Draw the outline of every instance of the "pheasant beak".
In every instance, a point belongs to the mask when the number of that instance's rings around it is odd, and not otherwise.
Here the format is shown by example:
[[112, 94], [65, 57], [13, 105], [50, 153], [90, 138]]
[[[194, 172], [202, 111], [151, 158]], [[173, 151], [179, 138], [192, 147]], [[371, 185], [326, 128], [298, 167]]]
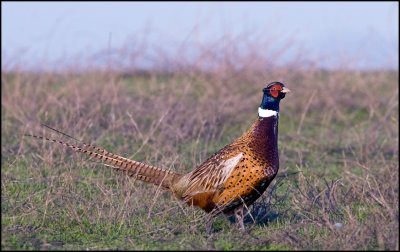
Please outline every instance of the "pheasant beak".
[[287, 88], [285, 87], [283, 87], [283, 89], [279, 92], [285, 93], [285, 94], [291, 91]]

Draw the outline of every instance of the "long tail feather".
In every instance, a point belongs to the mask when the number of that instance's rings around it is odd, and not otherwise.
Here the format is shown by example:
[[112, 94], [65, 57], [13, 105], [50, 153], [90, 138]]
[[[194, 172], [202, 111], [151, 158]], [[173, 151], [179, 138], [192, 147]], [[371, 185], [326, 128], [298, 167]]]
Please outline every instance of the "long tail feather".
[[83, 145], [88, 147], [91, 149], [84, 148], [80, 146], [77, 146], [58, 140], [36, 135], [24, 134], [27, 136], [52, 142], [60, 144], [73, 150], [84, 154], [88, 156], [102, 161], [107, 164], [114, 169], [122, 171], [135, 178], [152, 184], [158, 185], [165, 189], [169, 189], [171, 184], [175, 182], [181, 175], [174, 172], [152, 166], [136, 161], [128, 159], [118, 155], [114, 154], [103, 149], [89, 144], [83, 143]]
[[74, 140], [81, 143], [84, 146], [89, 147], [86, 149], [90, 149], [95, 151], [103, 155], [108, 156], [121, 161], [133, 161], [128, 159], [112, 153], [107, 151], [106, 150], [88, 143], [84, 142], [61, 131], [51, 127], [45, 124], [41, 123], [41, 125], [47, 128], [65, 136]]

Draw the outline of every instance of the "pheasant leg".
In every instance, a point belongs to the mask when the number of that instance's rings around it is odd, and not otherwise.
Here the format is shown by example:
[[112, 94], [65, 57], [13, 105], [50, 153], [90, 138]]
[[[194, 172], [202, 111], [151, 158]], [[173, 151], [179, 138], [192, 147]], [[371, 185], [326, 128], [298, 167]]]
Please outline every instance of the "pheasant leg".
[[239, 226], [239, 230], [243, 231], [245, 230], [244, 225], [244, 207], [243, 205], [239, 207], [234, 210], [234, 212], [237, 222]]

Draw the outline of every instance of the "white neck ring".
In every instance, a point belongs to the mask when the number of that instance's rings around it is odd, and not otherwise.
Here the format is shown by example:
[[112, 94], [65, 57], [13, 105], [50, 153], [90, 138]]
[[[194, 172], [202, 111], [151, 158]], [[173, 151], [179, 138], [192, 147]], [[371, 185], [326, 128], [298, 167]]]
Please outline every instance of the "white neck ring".
[[259, 106], [258, 111], [259, 117], [266, 117], [277, 116], [278, 114], [278, 112], [273, 110], [263, 109], [260, 107]]

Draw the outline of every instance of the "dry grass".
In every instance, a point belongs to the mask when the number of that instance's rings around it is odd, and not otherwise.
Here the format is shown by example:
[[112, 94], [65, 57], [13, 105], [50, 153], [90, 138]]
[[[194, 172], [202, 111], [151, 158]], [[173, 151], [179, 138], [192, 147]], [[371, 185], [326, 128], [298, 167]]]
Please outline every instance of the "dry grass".
[[[193, 66], [167, 73], [119, 73], [115, 71], [89, 71], [77, 74], [67, 72], [34, 74], [15, 71], [2, 74], [2, 249], [259, 249], [373, 249], [398, 250], [399, 246], [398, 95], [398, 72], [323, 71], [312, 68], [302, 69], [273, 67], [270, 71], [260, 68], [261, 62], [234, 67], [226, 60], [211, 71], [202, 71]], [[221, 216], [215, 224], [217, 231], [210, 236], [206, 236], [203, 221], [204, 214], [200, 210], [189, 208], [156, 188], [127, 178], [81, 156], [54, 145], [21, 137], [25, 133], [37, 133], [69, 140], [39, 127], [40, 123], [46, 123], [85, 141], [90, 142], [127, 157], [183, 173], [191, 170], [216, 151], [243, 133], [257, 117], [256, 111], [261, 99], [261, 90], [269, 81], [283, 81], [293, 91], [282, 101], [279, 130], [280, 174], [265, 194], [251, 209], [252, 218], [248, 217], [246, 234], [241, 234], [233, 224]]]

